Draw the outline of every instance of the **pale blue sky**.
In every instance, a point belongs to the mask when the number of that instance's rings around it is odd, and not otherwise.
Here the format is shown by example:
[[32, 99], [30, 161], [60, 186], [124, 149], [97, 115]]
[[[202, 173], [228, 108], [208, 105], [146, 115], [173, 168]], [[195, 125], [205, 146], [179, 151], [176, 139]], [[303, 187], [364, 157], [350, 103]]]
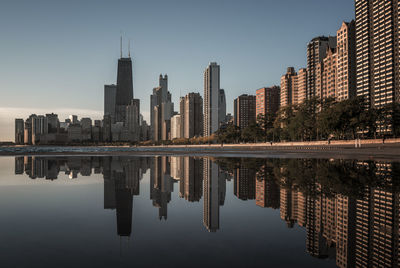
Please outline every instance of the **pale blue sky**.
[[159, 1], [56, 1], [35, 1], [1, 0], [0, 7], [0, 140], [12, 140], [14, 130], [13, 121], [15, 117], [25, 117], [31, 113], [58, 112], [62, 120], [70, 113], [76, 113], [80, 116], [100, 117], [103, 109], [103, 84], [116, 83], [116, 70], [119, 53], [119, 39], [121, 32], [125, 38], [124, 49], [126, 55], [127, 39], [131, 38], [134, 75], [134, 96], [141, 99], [141, 111], [148, 119], [149, 109], [149, 97], [153, 87], [157, 86], [159, 73], [168, 74], [170, 90], [175, 103], [180, 96], [193, 91], [203, 93], [203, 71], [210, 61], [217, 61], [221, 67], [221, 86], [226, 92], [228, 112], [232, 112], [233, 99], [244, 92], [254, 94], [257, 88], [277, 84], [288, 66], [306, 67], [306, 43], [317, 35], [334, 35], [343, 20], [348, 21], [354, 18], [354, 0], [310, 0], [230, 1], [216, 0], [192, 1], [188, 0], [172, 1], [163, 0]]

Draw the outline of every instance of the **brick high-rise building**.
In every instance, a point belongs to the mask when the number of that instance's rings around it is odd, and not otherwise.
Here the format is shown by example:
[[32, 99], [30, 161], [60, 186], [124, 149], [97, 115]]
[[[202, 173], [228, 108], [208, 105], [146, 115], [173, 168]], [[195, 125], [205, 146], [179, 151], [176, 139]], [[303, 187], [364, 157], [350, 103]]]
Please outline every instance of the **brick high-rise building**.
[[307, 98], [313, 98], [316, 94], [316, 88], [317, 70], [318, 64], [322, 62], [326, 55], [327, 49], [328, 47], [332, 48], [336, 48], [336, 37], [329, 37], [321, 36], [313, 39], [308, 43], [307, 48]]
[[387, 104], [395, 102], [400, 102], [400, 70], [400, 43], [399, 18], [400, 8], [398, 0], [377, 1], [369, 0], [355, 0], [356, 36], [357, 88], [357, 95], [364, 97], [369, 106], [379, 108]]
[[261, 114], [267, 117], [267, 116], [271, 114], [275, 114], [279, 109], [280, 105], [280, 87], [276, 86], [274, 86], [269, 88], [265, 87], [257, 90], [256, 93], [256, 117]]
[[297, 74], [297, 104], [301, 104], [303, 102], [307, 99], [307, 69], [305, 68], [300, 68]]
[[355, 41], [355, 24], [354, 20], [348, 23], [343, 21], [341, 28], [337, 32], [337, 49], [336, 53], [337, 61], [337, 69], [336, 76], [337, 74], [336, 93], [336, 100], [341, 101], [356, 96], [356, 65], [355, 50], [356, 46]]
[[286, 74], [281, 77], [281, 83], [280, 102], [280, 106], [283, 107], [288, 105], [292, 105], [297, 103], [298, 93], [298, 89], [297, 85], [298, 81], [297, 74], [295, 71], [294, 67], [288, 67], [287, 70]]
[[235, 125], [241, 128], [244, 128], [250, 125], [251, 123], [256, 121], [256, 96], [252, 95], [243, 94], [234, 100], [234, 125]]
[[337, 58], [336, 49], [328, 47], [327, 49], [326, 56], [322, 61], [317, 64], [316, 72], [315, 89], [315, 94], [319, 99], [323, 99], [331, 97], [335, 99], [336, 90], [336, 86], [337, 76], [336, 72], [337, 68]]

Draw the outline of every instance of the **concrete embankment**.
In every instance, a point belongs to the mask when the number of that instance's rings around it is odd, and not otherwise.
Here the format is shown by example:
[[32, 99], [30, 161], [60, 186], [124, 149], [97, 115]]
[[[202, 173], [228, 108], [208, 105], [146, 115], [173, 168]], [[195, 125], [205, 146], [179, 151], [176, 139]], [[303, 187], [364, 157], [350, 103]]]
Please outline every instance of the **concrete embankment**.
[[400, 161], [400, 139], [387, 139], [384, 143], [380, 140], [342, 141], [331, 141], [328, 145], [328, 141], [308, 142], [264, 143], [250, 144], [226, 144], [186, 145], [142, 146], [135, 147], [123, 146], [89, 146], [85, 147], [81, 146], [65, 147], [37, 146], [30, 146], [0, 147], [0, 155], [107, 155], [130, 155], [134, 156], [161, 155], [207, 156], [224, 157], [266, 157], [289, 158], [338, 158], [368, 160], [366, 159]]

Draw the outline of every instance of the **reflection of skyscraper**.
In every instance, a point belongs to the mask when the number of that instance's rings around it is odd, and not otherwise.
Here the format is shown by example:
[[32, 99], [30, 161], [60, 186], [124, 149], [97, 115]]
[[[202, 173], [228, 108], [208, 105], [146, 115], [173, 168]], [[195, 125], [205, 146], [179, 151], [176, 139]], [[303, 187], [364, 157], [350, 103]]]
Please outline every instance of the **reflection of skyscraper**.
[[297, 215], [297, 192], [294, 188], [290, 187], [282, 187], [280, 190], [280, 216], [282, 220], [286, 221], [288, 228], [293, 228], [295, 221], [296, 223]]
[[170, 164], [167, 157], [154, 157], [154, 164], [150, 174], [150, 197], [153, 201], [153, 206], [158, 207], [159, 209], [159, 219], [167, 219], [167, 208], [168, 204], [171, 200], [171, 193], [173, 190], [173, 181], [170, 175]]
[[225, 196], [225, 178], [220, 173], [218, 165], [209, 158], [204, 158], [203, 161], [204, 190], [203, 219], [203, 223], [209, 232], [216, 232], [219, 228], [219, 206], [223, 205]]
[[23, 174], [24, 170], [24, 157], [15, 157], [15, 174]]
[[308, 189], [309, 193], [306, 200], [306, 233], [307, 231], [306, 240], [306, 248], [308, 253], [312, 256], [320, 258], [327, 258], [330, 253], [325, 240], [322, 235], [321, 225], [322, 225], [321, 221], [322, 211], [321, 206], [320, 185], [316, 183], [314, 184], [310, 184]]
[[280, 189], [278, 184], [277, 184], [273, 175], [273, 168], [265, 164], [261, 170], [256, 173], [256, 205], [262, 207], [267, 207], [271, 208], [276, 209], [280, 207]]
[[242, 167], [238, 168], [234, 170], [234, 193], [239, 199], [246, 200], [251, 200], [255, 198], [255, 171], [252, 169], [246, 168], [242, 166]]
[[180, 182], [180, 188], [181, 196], [187, 200], [191, 202], [197, 202], [201, 200], [203, 190], [202, 186], [203, 180], [203, 161], [200, 159], [195, 159], [191, 157], [182, 158], [184, 165], [184, 175]]
[[132, 227], [132, 219], [133, 197], [129, 189], [125, 187], [125, 184], [123, 178], [118, 176], [115, 182], [116, 183], [115, 196], [116, 203], [117, 225], [117, 231], [119, 236], [130, 236]]
[[96, 174], [103, 172], [104, 184], [104, 209], [116, 209], [117, 227], [118, 236], [130, 236], [132, 228], [133, 200], [133, 196], [139, 194], [139, 182], [142, 175], [148, 168], [148, 159], [121, 157], [91, 157], [87, 156], [83, 157], [36, 157], [26, 156], [24, 157], [16, 157], [15, 162], [15, 170], [16, 174], [22, 174], [24, 170], [27, 175], [32, 179], [41, 178], [46, 178], [46, 180], [52, 180], [57, 179], [59, 172], [63, 172], [71, 178], [77, 178], [79, 173], [83, 176], [91, 176], [93, 168]]
[[[364, 198], [356, 200], [355, 241], [355, 262], [356, 266], [365, 267], [398, 267], [399, 263], [399, 229], [400, 215], [399, 210], [400, 198], [399, 193], [389, 189], [377, 188], [366, 188], [364, 194]], [[388, 176], [392, 171], [392, 164], [387, 163], [377, 164], [378, 170], [378, 178], [385, 179], [396, 179]]]
[[356, 204], [354, 199], [346, 196], [340, 195], [336, 195], [337, 207], [337, 218], [336, 241], [336, 263], [338, 267], [354, 267], [355, 265], [354, 259], [355, 253], [355, 228]]

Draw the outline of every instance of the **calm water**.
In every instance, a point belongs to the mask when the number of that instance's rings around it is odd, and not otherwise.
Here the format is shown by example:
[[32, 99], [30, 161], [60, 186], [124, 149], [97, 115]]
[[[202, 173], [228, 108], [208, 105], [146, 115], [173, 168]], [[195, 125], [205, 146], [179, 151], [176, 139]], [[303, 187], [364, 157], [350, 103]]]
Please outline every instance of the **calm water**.
[[372, 266], [391, 267], [399, 265], [400, 196], [398, 191], [400, 163], [339, 160], [284, 159], [196, 158], [184, 157], [0, 157], [0, 251], [1, 267], [294, 267], [363, 267]]

